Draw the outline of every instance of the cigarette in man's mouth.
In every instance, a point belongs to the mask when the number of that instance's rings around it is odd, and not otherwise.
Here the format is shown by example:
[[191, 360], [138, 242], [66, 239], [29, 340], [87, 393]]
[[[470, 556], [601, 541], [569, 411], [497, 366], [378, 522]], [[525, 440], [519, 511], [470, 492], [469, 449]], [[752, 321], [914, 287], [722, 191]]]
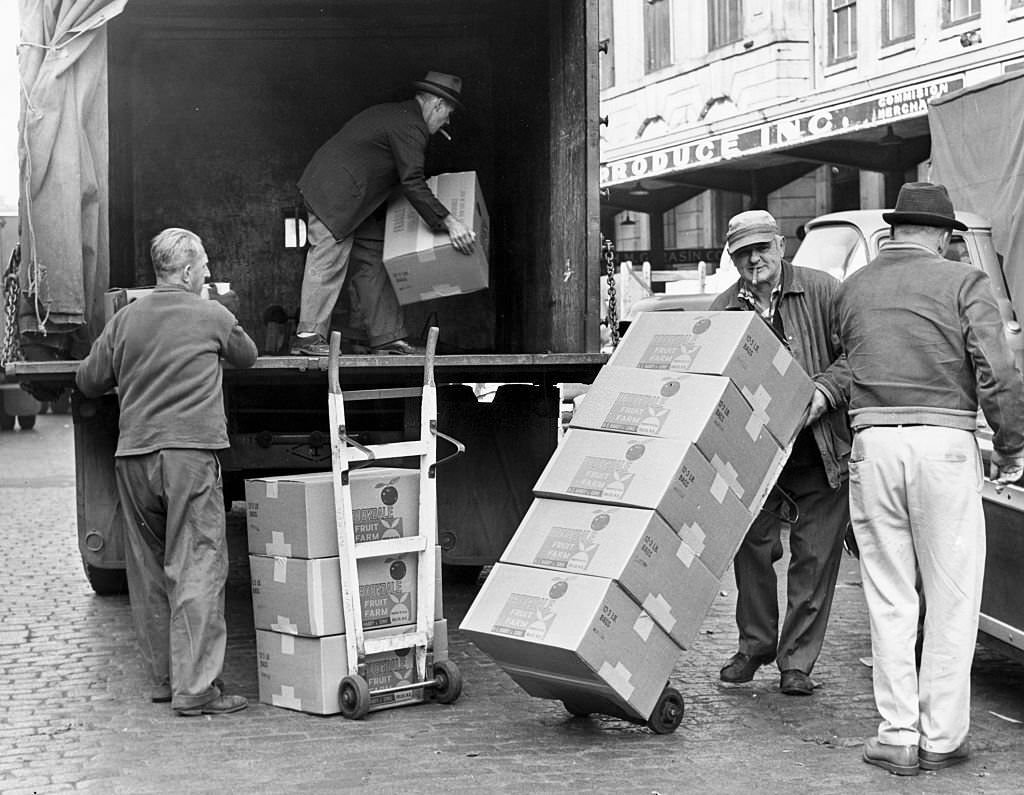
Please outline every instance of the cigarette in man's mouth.
[[443, 128], [439, 131], [441, 135], [442, 135], [449, 141], [453, 140], [452, 139], [451, 135], [444, 129]]

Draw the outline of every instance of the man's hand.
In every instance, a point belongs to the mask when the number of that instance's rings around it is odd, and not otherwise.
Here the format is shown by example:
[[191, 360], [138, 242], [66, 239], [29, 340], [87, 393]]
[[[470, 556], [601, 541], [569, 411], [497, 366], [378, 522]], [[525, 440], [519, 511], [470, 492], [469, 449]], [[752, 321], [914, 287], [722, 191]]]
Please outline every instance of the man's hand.
[[1024, 473], [1024, 451], [1016, 455], [1006, 455], [993, 450], [990, 461], [989, 479], [995, 482], [1004, 484], [1013, 483], [1020, 479]]
[[466, 226], [449, 213], [444, 220], [450, 239], [454, 247], [460, 252], [468, 255], [473, 251], [476, 238], [475, 232]]
[[805, 416], [803, 427], [808, 427], [820, 418], [830, 407], [829, 401], [825, 393], [820, 388], [815, 388], [810, 406]]

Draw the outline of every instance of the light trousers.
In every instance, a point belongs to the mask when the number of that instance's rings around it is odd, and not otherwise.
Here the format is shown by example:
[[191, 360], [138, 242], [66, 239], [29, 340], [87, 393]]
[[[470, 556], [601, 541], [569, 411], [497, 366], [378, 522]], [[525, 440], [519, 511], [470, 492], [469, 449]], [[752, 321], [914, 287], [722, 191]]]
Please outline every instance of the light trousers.
[[348, 326], [353, 329], [345, 334], [374, 347], [407, 337], [403, 313], [383, 264], [383, 241], [353, 236], [338, 240], [315, 214], [309, 212], [307, 227], [309, 246], [306, 257], [300, 297], [299, 333], [316, 333], [328, 339], [332, 312], [346, 287], [348, 291], [350, 315]]
[[166, 449], [148, 454], [116, 458], [116, 479], [126, 525], [126, 561], [131, 607], [137, 640], [155, 686], [169, 682], [172, 692], [172, 707], [178, 709], [198, 706], [219, 697], [220, 691], [212, 682], [222, 673], [227, 637], [224, 609], [228, 556], [220, 464], [214, 450]]
[[[958, 748], [968, 735], [970, 719], [970, 676], [976, 641], [984, 572], [986, 541], [981, 493], [982, 465], [976, 441], [969, 431], [931, 426], [877, 427], [860, 430], [855, 436], [850, 464], [850, 499], [852, 523], [860, 551], [860, 562], [872, 636], [874, 696], [881, 719], [877, 736], [880, 742], [896, 745], [918, 745], [925, 750], [944, 754]], [[915, 584], [919, 575], [926, 606], [920, 673], [915, 667], [915, 644], [918, 627], [919, 599]]]

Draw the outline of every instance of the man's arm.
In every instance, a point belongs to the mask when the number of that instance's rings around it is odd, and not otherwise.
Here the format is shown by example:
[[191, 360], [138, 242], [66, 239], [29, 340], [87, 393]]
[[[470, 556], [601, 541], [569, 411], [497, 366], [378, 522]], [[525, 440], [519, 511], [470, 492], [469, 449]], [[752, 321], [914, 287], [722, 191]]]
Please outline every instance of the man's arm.
[[453, 216], [431, 191], [425, 180], [423, 168], [426, 147], [429, 139], [428, 135], [422, 128], [409, 126], [391, 133], [391, 146], [403, 193], [426, 223], [436, 231], [446, 230], [453, 245], [460, 253], [469, 254], [474, 249], [475, 232]]
[[80, 364], [76, 372], [75, 380], [78, 388], [87, 398], [96, 398], [111, 390], [117, 383], [113, 367], [112, 343], [111, 332], [113, 321], [111, 321], [94, 343], [88, 355]]

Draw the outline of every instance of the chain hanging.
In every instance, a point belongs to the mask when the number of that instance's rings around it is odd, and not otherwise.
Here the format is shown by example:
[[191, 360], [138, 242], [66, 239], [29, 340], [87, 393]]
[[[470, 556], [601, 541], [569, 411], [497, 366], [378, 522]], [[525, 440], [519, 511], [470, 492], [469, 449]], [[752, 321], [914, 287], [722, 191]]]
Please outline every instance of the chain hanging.
[[619, 339], [619, 332], [618, 313], [616, 297], [616, 283], [615, 278], [617, 269], [614, 242], [609, 238], [602, 235], [602, 252], [607, 278], [607, 306], [606, 319], [609, 329], [612, 349], [618, 346]]
[[18, 298], [18, 274], [20, 263], [20, 246], [16, 246], [12, 252], [9, 264], [3, 275], [2, 293], [3, 297], [3, 311], [2, 346], [0, 346], [0, 371], [9, 363], [23, 359], [23, 355], [20, 346], [17, 320]]

